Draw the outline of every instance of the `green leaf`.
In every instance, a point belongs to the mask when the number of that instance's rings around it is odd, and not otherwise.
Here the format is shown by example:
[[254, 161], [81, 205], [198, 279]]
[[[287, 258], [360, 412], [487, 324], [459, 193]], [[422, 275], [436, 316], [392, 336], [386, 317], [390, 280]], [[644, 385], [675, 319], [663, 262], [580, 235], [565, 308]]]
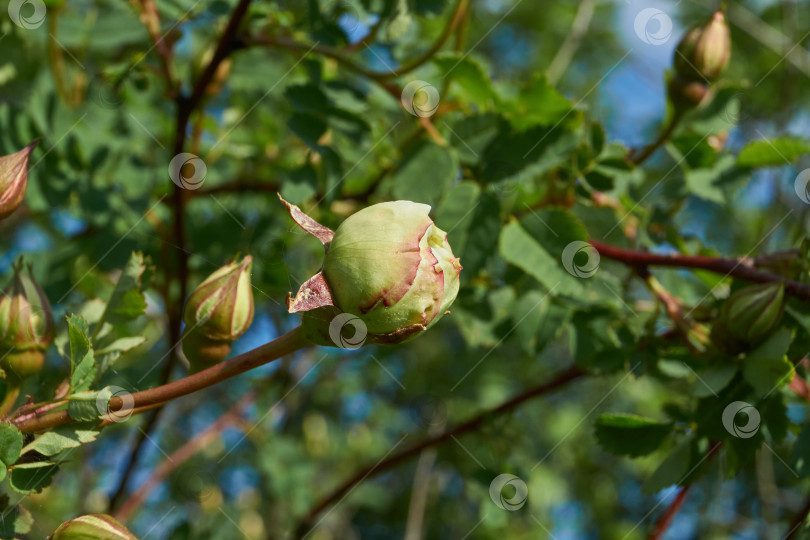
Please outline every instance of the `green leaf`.
[[68, 414], [73, 420], [90, 422], [91, 421], [97, 421], [103, 413], [107, 411], [107, 407], [112, 396], [112, 392], [109, 386], [99, 391], [83, 391], [69, 396], [68, 409]]
[[95, 440], [98, 433], [96, 429], [85, 428], [61, 427], [49, 432], [43, 433], [22, 449], [22, 454], [34, 451], [46, 456], [53, 456], [67, 449], [75, 448], [83, 444], [91, 442]]
[[770, 139], [764, 139], [751, 142], [741, 149], [737, 157], [737, 164], [743, 167], [757, 167], [780, 166], [792, 164], [801, 156], [810, 152], [810, 139], [787, 136]]
[[33, 492], [38, 493], [50, 484], [54, 475], [58, 469], [58, 465], [50, 462], [34, 462], [16, 465], [12, 468], [9, 483], [10, 487], [19, 493], [28, 494]]
[[5, 504], [3, 504], [2, 517], [0, 520], [0, 538], [7, 539], [20, 538], [29, 533], [33, 524], [33, 517], [29, 511], [20, 504], [16, 504], [8, 508], [8, 496], [4, 494]]
[[747, 354], [743, 362], [743, 375], [746, 380], [753, 388], [757, 397], [762, 398], [789, 382], [792, 378], [795, 372], [794, 366], [787, 358], [786, 354], [793, 337], [792, 331], [783, 327], [772, 334], [760, 345], [754, 350]]
[[645, 480], [642, 486], [642, 493], [648, 495], [652, 495], [657, 493], [663, 489], [679, 483], [684, 477], [688, 471], [689, 462], [690, 464], [692, 440], [685, 440], [676, 446], [664, 459], [652, 474], [652, 475]]
[[659, 422], [655, 420], [631, 414], [615, 413], [617, 414], [603, 414], [596, 420], [595, 433], [600, 445], [606, 450], [615, 454], [635, 457], [648, 454], [656, 450], [664, 441], [671, 432], [672, 424]]
[[[493, 195], [483, 193], [472, 211], [470, 225], [466, 234], [466, 239], [456, 251], [457, 246], [453, 245], [454, 254], [463, 260], [464, 270], [461, 274], [461, 279], [466, 282], [475, 277], [494, 253], [496, 249], [501, 228], [500, 207], [498, 201]], [[452, 236], [452, 226], [448, 230]]]
[[504, 105], [507, 109], [512, 125], [519, 130], [524, 130], [536, 125], [551, 125], [558, 122], [568, 114], [572, 107], [570, 101], [557, 91], [554, 87], [550, 85], [544, 73], [539, 73], [526, 87], [522, 88], [516, 99], [506, 101]]
[[0, 426], [0, 462], [7, 467], [13, 465], [17, 460], [21, 453], [23, 442], [23, 437], [21, 432], [15, 427], [9, 424], [3, 423]]
[[146, 273], [150, 268], [150, 261], [141, 252], [133, 252], [112, 292], [105, 311], [101, 319], [114, 325], [127, 323], [142, 315], [146, 308], [146, 301], [142, 291], [145, 285], [144, 278]]
[[146, 337], [142, 336], [130, 336], [119, 338], [106, 345], [100, 345], [95, 352], [95, 356], [98, 367], [99, 374], [103, 373], [121, 357], [125, 353], [132, 350], [146, 342]]
[[71, 358], [71, 374], [70, 381], [72, 392], [78, 392], [89, 389], [96, 375], [96, 368], [93, 351], [92, 347], [88, 338], [88, 329], [86, 321], [80, 316], [76, 315], [72, 315], [68, 318], [69, 332], [69, 338]]
[[441, 147], [429, 140], [423, 140], [408, 150], [403, 157], [398, 168], [389, 181], [394, 185], [392, 189], [394, 198], [426, 203], [433, 205], [449, 187], [451, 183], [458, 175], [458, 158], [454, 151], [445, 147]]
[[489, 78], [488, 72], [480, 62], [467, 53], [442, 52], [435, 55], [432, 60], [437, 66], [444, 79], [451, 79], [457, 81], [458, 85], [452, 87], [452, 91], [461, 93], [480, 108], [486, 106], [489, 100], [495, 97]]
[[693, 384], [693, 394], [697, 397], [706, 397], [719, 394], [732, 380], [736, 374], [738, 369], [738, 365], [726, 364], [713, 367], [704, 371], [696, 372], [697, 378]]
[[575, 295], [581, 293], [582, 287], [578, 280], [561, 268], [560, 264], [522, 228], [518, 222], [512, 221], [504, 227], [500, 236], [499, 247], [499, 253], [507, 262], [520, 268], [546, 287], [552, 295]]

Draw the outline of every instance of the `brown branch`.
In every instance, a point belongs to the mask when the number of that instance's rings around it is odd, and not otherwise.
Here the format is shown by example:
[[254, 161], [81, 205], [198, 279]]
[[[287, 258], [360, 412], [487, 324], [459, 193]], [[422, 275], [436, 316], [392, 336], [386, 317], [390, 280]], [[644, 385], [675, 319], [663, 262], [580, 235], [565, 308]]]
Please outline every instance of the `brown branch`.
[[160, 485], [169, 475], [174, 470], [185, 462], [201, 449], [214, 442], [221, 432], [232, 424], [243, 414], [245, 409], [257, 398], [256, 392], [248, 392], [240, 400], [203, 431], [197, 434], [177, 449], [153, 471], [151, 475], [126, 501], [115, 513], [115, 517], [123, 522], [128, 521], [156, 487]]
[[[109, 416], [116, 417], [115, 413], [130, 412], [138, 412], [200, 390], [272, 361], [310, 345], [308, 341], [299, 327], [283, 335], [268, 343], [194, 374], [167, 384], [133, 393], [127, 396], [115, 396], [109, 402]], [[36, 432], [73, 422], [66, 409], [40, 417], [24, 420], [11, 421], [21, 432]]]
[[166, 34], [161, 35], [159, 14], [155, 0], [132, 0], [133, 5], [140, 11], [140, 19], [147, 28], [161, 63], [162, 75], [165, 80], [169, 94], [172, 98], [176, 98], [176, 89], [172, 66], [173, 50], [166, 40]]
[[793, 280], [788, 280], [779, 275], [759, 270], [753, 267], [753, 259], [743, 258], [735, 259], [675, 254], [660, 254], [643, 251], [631, 250], [621, 248], [593, 240], [588, 241], [597, 250], [600, 256], [619, 261], [631, 267], [657, 266], [701, 269], [755, 283], [783, 282], [786, 293], [801, 300], [810, 302], [810, 286], [801, 283]]
[[675, 111], [665, 127], [654, 142], [640, 149], [630, 152], [630, 159], [634, 164], [638, 165], [642, 163], [647, 159], [667, 141], [679, 124], [683, 116], [683, 111]]
[[[662, 538], [668, 529], [675, 516], [682, 506], [689, 491], [692, 484], [682, 485], [677, 495], [669, 505], [664, 513], [656, 523], [651, 534], [648, 536], [648, 540], [658, 540]], [[722, 445], [722, 441], [716, 441], [711, 444], [706, 456], [702, 459], [710, 459], [718, 452]], [[685, 480], [685, 476], [682, 480], [681, 481]]]
[[808, 497], [803, 507], [801, 508], [792, 521], [789, 529], [784, 537], [784, 540], [792, 540], [799, 537], [798, 535], [803, 524], [807, 521], [808, 515], [810, 515], [810, 497]]
[[390, 456], [375, 464], [362, 469], [340, 485], [311, 509], [302, 519], [296, 531], [296, 538], [302, 538], [312, 527], [312, 521], [325, 509], [338, 501], [348, 493], [357, 485], [369, 477], [390, 469], [420, 454], [424, 449], [440, 445], [451, 440], [455, 437], [475, 430], [494, 417], [512, 410], [526, 401], [539, 396], [547, 394], [564, 386], [568, 383], [586, 374], [577, 367], [572, 367], [560, 373], [550, 381], [529, 389], [497, 407], [485, 411], [465, 422], [449, 429], [438, 435], [426, 438], [420, 442]]

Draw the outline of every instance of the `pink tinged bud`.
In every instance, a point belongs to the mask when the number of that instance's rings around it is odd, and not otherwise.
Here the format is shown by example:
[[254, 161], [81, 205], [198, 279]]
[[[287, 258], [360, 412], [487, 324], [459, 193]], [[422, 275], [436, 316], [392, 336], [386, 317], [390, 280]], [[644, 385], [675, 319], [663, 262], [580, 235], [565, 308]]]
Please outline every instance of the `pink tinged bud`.
[[459, 286], [460, 261], [453, 254], [444, 232], [435, 225], [429, 216], [430, 206], [408, 201], [393, 201], [374, 205], [359, 211], [345, 220], [333, 234], [321, 234], [323, 227], [306, 216], [296, 207], [285, 202], [293, 218], [300, 226], [320, 239], [325, 246], [326, 254], [323, 270], [302, 285], [295, 297], [288, 301], [289, 312], [305, 311], [330, 307], [335, 311], [356, 315], [365, 325], [372, 341], [395, 342], [409, 338], [439, 320], [456, 297]]
[[39, 141], [35, 141], [16, 153], [0, 157], [0, 221], [13, 213], [23, 201], [27, 185], [29, 162], [30, 154]]
[[731, 42], [730, 31], [722, 12], [717, 11], [707, 24], [693, 28], [686, 34], [677, 47], [674, 59], [675, 70], [678, 75], [689, 80], [698, 80], [709, 83], [717, 79], [729, 62], [731, 54]]
[[14, 273], [11, 282], [0, 297], [0, 352], [36, 350], [41, 351], [45, 350], [53, 340], [54, 330], [54, 322], [52, 309], [46, 296], [34, 279], [29, 265], [27, 274], [24, 270], [22, 262], [13, 266]]
[[231, 343], [243, 335], [251, 325], [254, 314], [253, 294], [250, 276], [252, 257], [248, 255], [240, 261], [234, 261], [216, 270], [194, 290], [187, 300], [184, 315], [186, 328], [183, 340], [183, 349], [193, 366], [200, 368], [217, 362], [225, 358], [230, 351]]
[[111, 516], [100, 514], [93, 514], [79, 517], [64, 523], [57, 528], [49, 538], [49, 540], [138, 540], [136, 536], [129, 531], [124, 525]]

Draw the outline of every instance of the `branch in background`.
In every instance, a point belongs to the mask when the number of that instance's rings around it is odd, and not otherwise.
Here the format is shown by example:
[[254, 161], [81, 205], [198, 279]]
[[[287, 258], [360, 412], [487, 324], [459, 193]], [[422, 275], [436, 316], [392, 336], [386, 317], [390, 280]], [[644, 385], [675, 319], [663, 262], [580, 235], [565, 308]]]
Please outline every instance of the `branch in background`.
[[798, 537], [800, 530], [807, 520], [810, 513], [810, 497], [808, 497], [803, 507], [801, 508], [792, 521], [789, 529], [784, 537], [784, 540], [793, 540]]
[[585, 375], [583, 371], [574, 366], [560, 373], [550, 381], [530, 389], [518, 395], [497, 407], [480, 413], [469, 420], [435, 436], [429, 437], [412, 446], [359, 471], [339, 486], [317, 504], [303, 517], [299, 526], [296, 531], [296, 538], [302, 538], [313, 527], [312, 522], [321, 512], [347, 495], [354, 487], [370, 477], [392, 468], [422, 453], [425, 449], [439, 445], [449, 441], [453, 438], [475, 430], [491, 419], [514, 409], [526, 401], [539, 396], [547, 394], [564, 386], [568, 383]]
[[[660, 540], [664, 536], [675, 516], [682, 506], [690, 489], [693, 484], [688, 484], [680, 487], [679, 492], [656, 523], [652, 532], [649, 536], [647, 540]], [[712, 458], [719, 450], [723, 442], [717, 441], [713, 442], [706, 455], [698, 465], [703, 461]], [[697, 466], [697, 465], [686, 475], [688, 476]], [[685, 476], [682, 480], [681, 481], [685, 480]]]
[[[299, 327], [268, 343], [194, 374], [170, 383], [124, 396], [117, 396], [110, 399], [108, 416], [115, 418], [117, 412], [119, 418], [125, 415], [137, 413], [208, 387], [272, 361], [303, 348], [311, 345]], [[18, 419], [11, 422], [22, 432], [36, 432], [73, 422], [66, 409], [40, 417], [23, 420]]]
[[207, 428], [190, 439], [176, 450], [153, 471], [151, 475], [126, 501], [115, 513], [114, 517], [123, 522], [128, 521], [136, 511], [144, 502], [155, 488], [161, 484], [169, 475], [174, 470], [203, 448], [211, 444], [219, 437], [220, 433], [235, 423], [257, 396], [255, 392], [248, 392], [234, 405]]
[[176, 98], [176, 86], [172, 66], [172, 62], [173, 52], [171, 47], [165, 40], [167, 34], [161, 35], [159, 15], [155, 0], [131, 0], [133, 4], [140, 13], [141, 22], [146, 26], [154, 44], [154, 48], [158, 54], [161, 62], [162, 75], [167, 85], [170, 97]]
[[556, 85], [559, 80], [570, 64], [574, 56], [589, 28], [596, 6], [596, 0], [582, 0], [577, 11], [571, 28], [566, 37], [546, 71], [546, 76], [548, 81], [552, 86]]
[[629, 250], [592, 240], [588, 240], [590, 244], [599, 252], [600, 256], [619, 261], [629, 266], [639, 268], [649, 266], [658, 266], [701, 269], [755, 283], [780, 282], [784, 284], [786, 293], [801, 300], [810, 302], [810, 286], [801, 283], [793, 280], [788, 280], [779, 275], [759, 270], [753, 267], [754, 260], [749, 258], [732, 259], [676, 254], [660, 254], [643, 251]]

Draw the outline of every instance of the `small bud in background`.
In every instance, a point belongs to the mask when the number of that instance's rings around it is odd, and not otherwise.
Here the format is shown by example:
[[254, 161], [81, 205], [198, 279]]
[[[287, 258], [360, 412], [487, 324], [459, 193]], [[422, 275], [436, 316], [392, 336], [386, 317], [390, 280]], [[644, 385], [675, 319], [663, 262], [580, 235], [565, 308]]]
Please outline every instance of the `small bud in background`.
[[714, 324], [712, 330], [712, 338], [718, 340], [728, 351], [739, 352], [759, 342], [777, 327], [782, 317], [784, 306], [784, 288], [782, 284], [774, 282], [760, 285], [748, 286], [731, 294], [722, 307], [718, 319]]
[[698, 107], [701, 103], [705, 101], [710, 92], [709, 86], [699, 81], [691, 81], [677, 75], [670, 81], [668, 88], [668, 95], [677, 112], [683, 112]]
[[54, 322], [52, 309], [46, 296], [33, 277], [30, 266], [26, 275], [21, 261], [13, 267], [14, 273], [12, 281], [0, 297], [0, 354], [3, 358], [0, 363], [8, 376], [14, 375], [21, 380], [40, 370], [44, 361], [44, 352], [51, 343], [54, 335]]
[[139, 540], [124, 525], [111, 516], [102, 514], [92, 514], [79, 517], [63, 523], [49, 536], [47, 540]]
[[29, 157], [31, 152], [39, 141], [35, 141], [16, 153], [0, 157], [0, 221], [13, 213], [22, 203], [26, 190], [28, 177]]
[[250, 279], [252, 256], [246, 256], [240, 261], [234, 261], [225, 265], [206, 278], [188, 298], [184, 313], [184, 320], [186, 327], [183, 343], [183, 349], [190, 362], [194, 372], [210, 366], [222, 360], [229, 354], [232, 343], [246, 332], [252, 323], [254, 312], [253, 294]]
[[688, 31], [677, 47], [674, 57], [674, 67], [677, 75], [688, 80], [710, 83], [716, 80], [728, 64], [731, 54], [731, 41], [729, 28], [722, 12], [718, 11], [714, 13], [711, 19], [707, 24], [695, 27]]
[[[349, 217], [334, 231], [317, 223], [298, 208], [282, 200], [296, 223], [323, 243], [326, 251], [323, 269], [302, 285], [294, 298], [288, 298], [288, 312], [304, 312], [303, 328], [313, 343], [349, 348], [361, 346], [367, 336], [372, 343], [397, 343], [411, 338], [437, 322], [447, 311], [458, 293], [461, 264], [453, 254], [444, 231], [438, 228], [429, 216], [430, 206], [409, 201], [384, 202], [362, 209]], [[344, 336], [340, 329], [348, 324], [354, 328], [355, 335]]]

